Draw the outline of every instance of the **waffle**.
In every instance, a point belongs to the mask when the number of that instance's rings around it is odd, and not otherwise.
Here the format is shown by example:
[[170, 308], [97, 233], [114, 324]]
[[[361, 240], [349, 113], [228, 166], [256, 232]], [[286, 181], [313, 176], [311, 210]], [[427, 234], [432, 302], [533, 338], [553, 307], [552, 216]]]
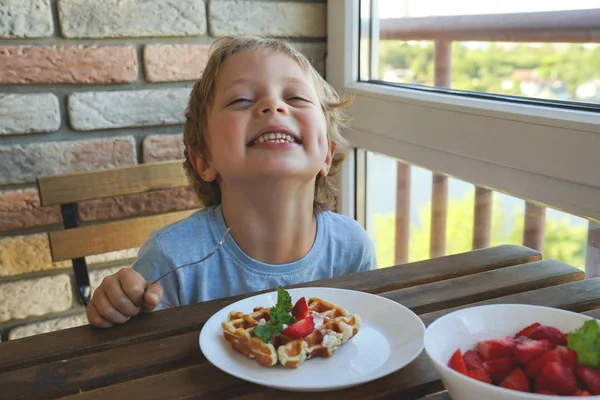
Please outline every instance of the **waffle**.
[[252, 334], [255, 327], [270, 321], [270, 309], [261, 307], [255, 307], [252, 313], [230, 312], [226, 321], [222, 323], [223, 333], [225, 338], [235, 350], [248, 357], [256, 360], [260, 365], [271, 367], [278, 363], [288, 368], [297, 368], [306, 360], [316, 357], [331, 357], [338, 348], [357, 334], [361, 326], [362, 322], [358, 315], [351, 314], [344, 308], [325, 301], [319, 298], [310, 298], [308, 302], [309, 314], [314, 317], [315, 329], [304, 338], [292, 338], [282, 333], [275, 335], [268, 344]]

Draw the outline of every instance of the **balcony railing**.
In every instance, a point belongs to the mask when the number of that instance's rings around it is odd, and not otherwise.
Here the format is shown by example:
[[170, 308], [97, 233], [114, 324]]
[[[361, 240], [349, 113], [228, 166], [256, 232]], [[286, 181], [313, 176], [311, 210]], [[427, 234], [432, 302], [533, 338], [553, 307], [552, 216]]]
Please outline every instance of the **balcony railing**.
[[[432, 40], [435, 44], [434, 84], [438, 87], [451, 87], [452, 41], [548, 42], [558, 43], [600, 42], [600, 9], [584, 10], [482, 15], [390, 18], [379, 20], [379, 40]], [[395, 259], [396, 264], [406, 263], [408, 255], [411, 166], [399, 162], [397, 168], [396, 232]], [[448, 196], [448, 177], [442, 173], [433, 173], [430, 257], [438, 257], [446, 254], [446, 231]], [[473, 230], [473, 249], [490, 246], [492, 219], [492, 190], [476, 186], [475, 197], [475, 214]], [[545, 210], [543, 206], [526, 202], [523, 244], [539, 251], [543, 251], [545, 232]], [[588, 276], [600, 276], [600, 224], [590, 221], [589, 225], [586, 269]]]

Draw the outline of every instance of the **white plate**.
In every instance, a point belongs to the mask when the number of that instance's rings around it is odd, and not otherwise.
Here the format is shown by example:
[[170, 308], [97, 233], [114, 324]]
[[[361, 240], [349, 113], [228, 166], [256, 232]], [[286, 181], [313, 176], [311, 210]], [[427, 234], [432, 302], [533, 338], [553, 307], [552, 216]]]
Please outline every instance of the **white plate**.
[[299, 288], [288, 290], [292, 298], [293, 305], [301, 297], [318, 297], [345, 308], [351, 313], [359, 314], [363, 324], [357, 335], [343, 345], [329, 358], [315, 358], [307, 360], [296, 369], [288, 369], [278, 364], [272, 367], [264, 367], [234, 350], [223, 336], [221, 325], [230, 311], [240, 311], [248, 314], [255, 306], [272, 307], [277, 303], [277, 291], [266, 293], [241, 300], [222, 309], [213, 315], [206, 323], [200, 333], [199, 341], [202, 352], [213, 365], [227, 373], [250, 382], [274, 388], [295, 391], [320, 391], [335, 390], [362, 384], [380, 378], [398, 370], [411, 362], [422, 352], [425, 327], [420, 318], [407, 308], [397, 303], [383, 297], [357, 291], [329, 288]]

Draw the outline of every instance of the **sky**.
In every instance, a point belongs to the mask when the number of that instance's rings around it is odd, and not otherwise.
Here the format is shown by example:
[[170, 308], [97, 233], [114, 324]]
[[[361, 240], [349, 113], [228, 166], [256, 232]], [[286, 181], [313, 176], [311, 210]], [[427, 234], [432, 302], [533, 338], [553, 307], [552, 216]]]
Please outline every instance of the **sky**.
[[498, 1], [492, 0], [379, 0], [379, 16], [387, 18], [396, 18], [406, 16], [416, 17], [427, 16], [458, 15], [513, 13], [586, 9], [600, 8], [600, 0], [504, 0]]

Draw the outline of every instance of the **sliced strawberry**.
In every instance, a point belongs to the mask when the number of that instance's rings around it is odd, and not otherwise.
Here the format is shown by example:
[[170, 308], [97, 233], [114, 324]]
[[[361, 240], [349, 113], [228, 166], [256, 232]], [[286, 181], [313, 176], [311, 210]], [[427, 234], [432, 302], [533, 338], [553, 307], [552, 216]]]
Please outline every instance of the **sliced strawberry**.
[[544, 364], [548, 362], [562, 362], [560, 355], [556, 350], [549, 350], [543, 354], [539, 357], [533, 360], [526, 364], [525, 369], [526, 374], [531, 378], [536, 378]]
[[469, 376], [480, 381], [491, 384], [492, 383], [492, 379], [488, 373], [486, 371], [477, 369], [478, 370], [472, 370], [468, 371]]
[[577, 390], [573, 395], [573, 396], [582, 397], [592, 396], [588, 391], [584, 390]]
[[499, 358], [508, 357], [512, 356], [515, 346], [515, 342], [513, 338], [508, 336], [503, 339], [496, 339], [485, 341], [481, 341], [477, 343], [477, 347], [479, 351], [485, 360], [490, 360]]
[[600, 373], [593, 368], [585, 366], [577, 366], [575, 370], [576, 374], [583, 383], [583, 384], [588, 391], [593, 394], [596, 395], [600, 394]]
[[567, 341], [563, 332], [554, 327], [550, 326], [541, 325], [533, 330], [528, 337], [536, 340], [546, 339], [555, 346], [561, 345], [566, 347]]
[[523, 364], [527, 364], [530, 360], [531, 361], [540, 356], [547, 351], [553, 348], [552, 344], [546, 339], [538, 340], [527, 339], [522, 341], [517, 341], [515, 347], [514, 356], [517, 361]]
[[468, 370], [484, 370], [483, 364], [484, 360], [482, 356], [478, 351], [474, 350], [469, 350], [464, 353], [463, 357]]
[[505, 377], [509, 375], [516, 366], [516, 362], [513, 358], [509, 357], [505, 357], [486, 361], [484, 363], [484, 367], [493, 379], [498, 383], [503, 381]]
[[460, 349], [457, 349], [453, 354], [450, 359], [448, 363], [448, 366], [456, 371], [457, 371], [465, 375], [469, 375], [467, 371], [467, 369], [464, 358], [463, 359], [462, 353]]
[[292, 311], [292, 315], [296, 318], [297, 321], [301, 320], [309, 316], [309, 311], [305, 297], [301, 297], [296, 303]]
[[574, 371], [571, 369], [566, 367], [559, 362], [549, 362], [544, 364], [535, 381], [535, 385], [536, 389], [549, 389], [561, 395], [572, 395], [578, 388], [578, 383]]
[[500, 386], [505, 388], [510, 389], [526, 392], [530, 392], [530, 383], [528, 378], [524, 372], [521, 368], [515, 368], [500, 384]]
[[315, 326], [314, 321], [312, 316], [303, 319], [298, 321], [289, 326], [282, 330], [282, 333], [290, 337], [295, 338], [299, 338], [304, 337], [313, 332]]
[[570, 368], [575, 368], [578, 364], [578, 357], [577, 352], [565, 346], [557, 346], [556, 349], [557, 353], [560, 355], [562, 363], [566, 366]]
[[515, 334], [514, 338], [523, 337], [528, 337], [531, 332], [536, 328], [542, 325], [538, 322], [536, 322], [526, 327], [520, 331], [516, 334]]

